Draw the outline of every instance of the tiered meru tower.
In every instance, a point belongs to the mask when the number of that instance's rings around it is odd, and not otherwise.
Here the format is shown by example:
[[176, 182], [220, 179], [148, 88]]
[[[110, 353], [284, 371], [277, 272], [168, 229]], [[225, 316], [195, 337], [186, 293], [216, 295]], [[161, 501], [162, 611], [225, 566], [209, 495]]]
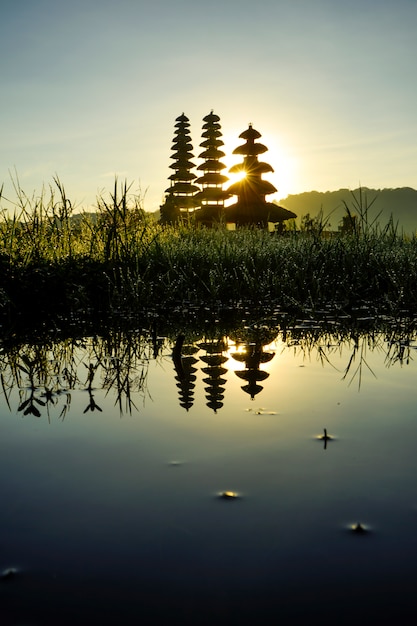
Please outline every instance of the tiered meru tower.
[[224, 143], [221, 138], [222, 136], [220, 121], [220, 117], [212, 112], [203, 118], [202, 137], [205, 140], [199, 145], [205, 150], [198, 156], [205, 161], [196, 168], [204, 173], [195, 181], [200, 184], [203, 189], [195, 197], [199, 201], [201, 208], [196, 210], [195, 216], [197, 220], [208, 225], [221, 220], [223, 214], [224, 202], [226, 198], [230, 197], [229, 193], [223, 190], [223, 184], [229, 180], [227, 176], [224, 175], [220, 172], [227, 167], [219, 160], [226, 155], [220, 148]]
[[262, 174], [274, 171], [270, 164], [258, 161], [258, 155], [268, 151], [266, 146], [256, 141], [262, 136], [250, 123], [248, 129], [238, 136], [246, 141], [234, 150], [233, 154], [243, 155], [243, 161], [231, 167], [229, 173], [240, 173], [244, 174], [241, 180], [231, 185], [227, 190], [229, 194], [238, 196], [237, 202], [225, 209], [226, 222], [233, 223], [237, 226], [256, 225], [267, 228], [269, 222], [281, 223], [286, 220], [297, 216], [293, 213], [273, 203], [266, 202], [265, 196], [278, 191], [271, 183], [262, 179]]
[[191, 171], [195, 166], [191, 160], [193, 157], [193, 147], [191, 141], [189, 129], [190, 125], [188, 117], [183, 113], [176, 120], [171, 159], [174, 161], [169, 167], [175, 171], [169, 178], [171, 184], [169, 188], [164, 191], [168, 194], [164, 204], [160, 207], [161, 213], [161, 221], [169, 222], [173, 222], [185, 217], [197, 207], [199, 202], [195, 197], [195, 193], [199, 191], [199, 187], [192, 182], [198, 177]]
[[[191, 214], [198, 221], [206, 225], [211, 225], [224, 219], [225, 223], [233, 223], [237, 226], [255, 225], [268, 229], [268, 221], [278, 225], [278, 230], [283, 228], [283, 221], [297, 217], [294, 213], [274, 203], [267, 202], [265, 196], [278, 191], [273, 185], [262, 178], [263, 174], [275, 171], [268, 163], [259, 161], [257, 156], [267, 151], [267, 147], [256, 141], [262, 135], [249, 124], [249, 128], [238, 136], [246, 141], [232, 152], [243, 156], [243, 161], [229, 169], [230, 173], [242, 172], [244, 176], [241, 180], [233, 184], [225, 191], [222, 186], [229, 179], [221, 173], [226, 166], [220, 161], [226, 154], [219, 148], [223, 145], [220, 118], [212, 111], [203, 120], [202, 142], [200, 146], [205, 150], [198, 156], [204, 161], [198, 168], [202, 174], [199, 178], [191, 171], [195, 166], [191, 159], [193, 158], [189, 119], [182, 113], [176, 120], [171, 159], [175, 161], [169, 167], [175, 171], [169, 176], [170, 186], [166, 191], [165, 203], [160, 207], [161, 221], [171, 223], [188, 218]], [[225, 208], [224, 201], [232, 195], [237, 195], [237, 202]]]

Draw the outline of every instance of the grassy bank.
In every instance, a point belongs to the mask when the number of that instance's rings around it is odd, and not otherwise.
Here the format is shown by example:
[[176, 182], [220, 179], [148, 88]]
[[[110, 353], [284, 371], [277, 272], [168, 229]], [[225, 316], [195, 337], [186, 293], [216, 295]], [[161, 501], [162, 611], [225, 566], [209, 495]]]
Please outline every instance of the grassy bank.
[[383, 228], [367, 221], [366, 202], [356, 206], [357, 218], [349, 231], [330, 237], [324, 236], [322, 225], [318, 220], [305, 231], [290, 230], [282, 236], [255, 229], [243, 229], [232, 232], [221, 227], [212, 229], [187, 225], [175, 227], [160, 225], [142, 210], [142, 201], [125, 185], [115, 184], [113, 191], [98, 198], [96, 214], [74, 214], [74, 209], [59, 179], [54, 179], [54, 186], [36, 198], [28, 198], [18, 187], [13, 217], [3, 209], [0, 220], [0, 315], [3, 326], [29, 322], [49, 324], [53, 320], [126, 318], [151, 308], [163, 313], [178, 307], [210, 308], [248, 306], [268, 307], [279, 306], [288, 310], [315, 310], [328, 306], [347, 312], [360, 306], [393, 314], [417, 310], [417, 239], [400, 236], [390, 224]]

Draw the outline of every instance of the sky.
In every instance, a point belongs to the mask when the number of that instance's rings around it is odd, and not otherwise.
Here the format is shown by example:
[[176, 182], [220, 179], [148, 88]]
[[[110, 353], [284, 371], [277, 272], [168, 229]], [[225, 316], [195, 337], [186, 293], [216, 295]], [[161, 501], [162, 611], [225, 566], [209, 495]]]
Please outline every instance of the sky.
[[158, 210], [169, 182], [175, 119], [183, 113], [189, 118], [195, 165], [202, 163], [199, 159], [203, 117], [213, 110], [220, 118], [228, 167], [240, 159], [231, 153], [242, 141], [239, 136], [251, 122], [269, 151], [261, 156], [275, 171], [265, 176], [278, 190], [268, 201], [311, 190], [324, 191], [363, 186], [373, 188], [417, 187], [417, 0], [102, 0], [1, 0], [0, 43], [0, 181], [5, 199], [14, 202], [16, 180], [27, 195], [38, 195], [59, 176], [73, 205], [81, 210], [94, 206], [98, 195], [110, 193], [116, 180], [130, 184], [132, 192], [142, 196], [145, 210]]

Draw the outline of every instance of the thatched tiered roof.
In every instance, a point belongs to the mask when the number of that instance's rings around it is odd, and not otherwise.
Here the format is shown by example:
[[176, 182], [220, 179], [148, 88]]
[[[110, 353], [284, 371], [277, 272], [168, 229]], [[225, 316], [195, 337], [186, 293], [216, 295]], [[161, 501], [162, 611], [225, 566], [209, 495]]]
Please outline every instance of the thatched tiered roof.
[[170, 187], [165, 190], [167, 196], [164, 204], [161, 207], [161, 221], [173, 222], [186, 216], [198, 206], [198, 202], [194, 195], [199, 191], [199, 187], [193, 183], [197, 176], [191, 171], [195, 166], [191, 159], [193, 158], [193, 147], [191, 141], [189, 129], [190, 125], [188, 117], [183, 113], [176, 120], [174, 137], [172, 147], [173, 153], [171, 156], [174, 162], [169, 167], [175, 171], [169, 178], [171, 182]]
[[243, 178], [229, 187], [227, 192], [238, 197], [237, 202], [225, 209], [226, 221], [238, 225], [255, 225], [267, 227], [268, 222], [279, 223], [285, 220], [296, 217], [294, 213], [273, 203], [267, 202], [264, 196], [277, 192], [276, 187], [268, 181], [262, 179], [262, 174], [274, 171], [270, 164], [258, 161], [258, 155], [267, 151], [267, 147], [256, 141], [262, 135], [249, 124], [249, 128], [238, 136], [246, 141], [234, 150], [233, 154], [243, 155], [243, 162], [230, 167], [230, 173], [244, 172]]
[[231, 195], [223, 190], [223, 184], [229, 180], [227, 176], [221, 174], [221, 171], [227, 167], [220, 161], [226, 154], [219, 148], [225, 144], [220, 138], [222, 135], [219, 116], [212, 112], [203, 118], [204, 123], [202, 136], [204, 140], [199, 146], [205, 148], [198, 156], [205, 160], [197, 169], [202, 171], [203, 175], [198, 178], [196, 182], [202, 186], [202, 191], [195, 196], [201, 204], [201, 208], [195, 211], [195, 216], [197, 221], [210, 225], [214, 222], [222, 220], [224, 200]]

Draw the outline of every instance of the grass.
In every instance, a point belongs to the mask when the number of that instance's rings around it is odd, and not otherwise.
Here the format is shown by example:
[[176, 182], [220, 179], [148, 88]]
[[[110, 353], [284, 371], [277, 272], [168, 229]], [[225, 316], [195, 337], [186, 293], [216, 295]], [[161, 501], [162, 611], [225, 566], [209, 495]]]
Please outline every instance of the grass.
[[38, 196], [28, 197], [15, 180], [16, 199], [12, 216], [3, 207], [0, 218], [0, 320], [5, 328], [28, 324], [70, 324], [74, 319], [92, 320], [96, 325], [101, 320], [134, 318], [143, 311], [155, 310], [167, 316], [178, 310], [201, 311], [250, 307], [316, 311], [327, 306], [349, 313], [360, 308], [397, 315], [402, 311], [414, 312], [417, 306], [417, 239], [399, 234], [392, 220], [384, 227], [369, 221], [366, 196], [352, 197], [350, 206], [346, 204], [345, 231], [331, 237], [325, 236], [324, 217], [314, 220], [302, 231], [292, 228], [282, 236], [253, 228], [246, 228], [231, 232], [221, 227], [210, 229], [193, 225], [164, 226], [156, 222], [143, 210], [142, 199], [116, 180], [112, 191], [97, 198], [96, 212], [76, 214], [60, 180], [56, 177], [50, 187]]

